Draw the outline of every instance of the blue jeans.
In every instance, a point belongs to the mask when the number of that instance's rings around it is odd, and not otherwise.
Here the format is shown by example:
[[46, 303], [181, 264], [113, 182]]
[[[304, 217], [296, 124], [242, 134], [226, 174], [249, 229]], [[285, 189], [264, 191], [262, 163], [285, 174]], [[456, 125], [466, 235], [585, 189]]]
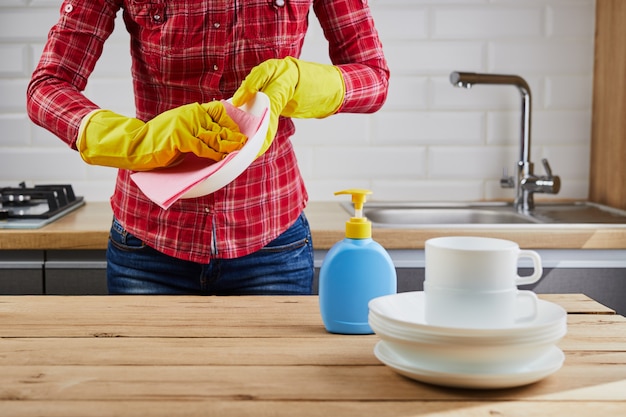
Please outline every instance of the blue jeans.
[[207, 265], [173, 258], [153, 249], [131, 234], [114, 218], [107, 251], [107, 280], [109, 294], [184, 294], [207, 295], [308, 295], [312, 293], [314, 271], [313, 262], [313, 248], [309, 225], [303, 213], [289, 229], [261, 250], [246, 256], [234, 259], [212, 259]]

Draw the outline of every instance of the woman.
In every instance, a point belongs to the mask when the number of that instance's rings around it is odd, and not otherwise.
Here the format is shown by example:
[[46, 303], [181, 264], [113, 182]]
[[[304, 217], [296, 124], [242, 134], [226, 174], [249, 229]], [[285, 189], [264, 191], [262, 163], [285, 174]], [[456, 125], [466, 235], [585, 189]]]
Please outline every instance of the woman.
[[[386, 100], [389, 72], [366, 0], [172, 0], [64, 0], [60, 18], [52, 30], [28, 88], [27, 107], [31, 119], [77, 150], [87, 163], [119, 168], [115, 190], [111, 200], [114, 215], [107, 255], [107, 277], [110, 294], [311, 294], [313, 278], [313, 262], [311, 234], [304, 213], [307, 194], [290, 140], [295, 130], [290, 117], [319, 118], [342, 112], [367, 113], [377, 111]], [[219, 100], [233, 97], [234, 105], [244, 104], [257, 91], [263, 91], [271, 100], [270, 126], [262, 154], [240, 177], [224, 188], [204, 197], [180, 200], [165, 211], [145, 197], [129, 177], [132, 172], [174, 165], [187, 152], [215, 160], [242, 146], [246, 139], [224, 112]], [[82, 93], [121, 9], [129, 36], [137, 117], [129, 118], [98, 107]], [[311, 9], [315, 13], [328, 40], [332, 66], [299, 60]]]

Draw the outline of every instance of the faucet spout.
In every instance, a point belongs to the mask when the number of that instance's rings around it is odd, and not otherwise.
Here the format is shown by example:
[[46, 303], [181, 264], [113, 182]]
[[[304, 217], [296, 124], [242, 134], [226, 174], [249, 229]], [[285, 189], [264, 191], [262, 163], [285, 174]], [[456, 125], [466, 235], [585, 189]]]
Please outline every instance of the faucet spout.
[[499, 74], [464, 72], [453, 71], [450, 75], [450, 82], [454, 85], [459, 87], [470, 88], [475, 84], [510, 85], [516, 86], [524, 94], [530, 95], [530, 88], [527, 83], [522, 77], [515, 75]]
[[[502, 85], [511, 85], [517, 87], [521, 95], [521, 127], [520, 154], [518, 164], [518, 177], [515, 204], [517, 211], [526, 213], [534, 209], [534, 205], [533, 192], [546, 192], [557, 193], [559, 188], [556, 184], [561, 184], [555, 176], [555, 187], [551, 188], [547, 186], [537, 187], [535, 182], [527, 181], [531, 178], [536, 178], [533, 173], [533, 165], [530, 159], [531, 147], [531, 141], [530, 137], [531, 127], [531, 116], [532, 108], [531, 91], [528, 84], [522, 77], [515, 75], [464, 72], [453, 71], [450, 75], [450, 81], [452, 85], [468, 89], [477, 84]], [[549, 179], [553, 179], [551, 175]], [[531, 182], [534, 186], [530, 186]]]

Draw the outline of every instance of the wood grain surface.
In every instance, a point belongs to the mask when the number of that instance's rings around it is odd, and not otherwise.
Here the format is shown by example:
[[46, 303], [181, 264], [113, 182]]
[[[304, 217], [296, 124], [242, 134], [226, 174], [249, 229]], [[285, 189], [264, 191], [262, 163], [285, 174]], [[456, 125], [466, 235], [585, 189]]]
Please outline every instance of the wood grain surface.
[[317, 297], [67, 296], [0, 296], [0, 415], [15, 416], [295, 416], [555, 416], [622, 415], [626, 405], [626, 318], [581, 294], [547, 294], [540, 297], [561, 304], [568, 312], [568, 333], [558, 344], [567, 356], [564, 368], [535, 384], [511, 389], [487, 390], [452, 389], [425, 384], [401, 376], [378, 361], [372, 351], [379, 338], [375, 335], [352, 336], [328, 334], [322, 326]]
[[622, 0], [596, 0], [596, 27], [594, 81], [590, 177], [590, 200], [618, 208], [626, 209], [626, 142], [626, 24], [626, 3]]

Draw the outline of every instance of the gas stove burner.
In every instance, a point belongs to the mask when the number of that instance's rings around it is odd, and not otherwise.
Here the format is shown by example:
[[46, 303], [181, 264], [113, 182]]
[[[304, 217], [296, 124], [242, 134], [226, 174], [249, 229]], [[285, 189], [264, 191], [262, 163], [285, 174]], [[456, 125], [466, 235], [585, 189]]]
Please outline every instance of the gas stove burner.
[[10, 187], [0, 188], [0, 219], [49, 219], [63, 214], [72, 210], [80, 205], [84, 204], [83, 197], [76, 197], [71, 185], [36, 185], [33, 187], [27, 187], [23, 182], [17, 187]]
[[6, 195], [2, 195], [1, 200], [3, 204], [7, 204], [18, 205], [27, 204], [31, 201], [31, 197], [30, 195], [18, 194], [8, 194]]

